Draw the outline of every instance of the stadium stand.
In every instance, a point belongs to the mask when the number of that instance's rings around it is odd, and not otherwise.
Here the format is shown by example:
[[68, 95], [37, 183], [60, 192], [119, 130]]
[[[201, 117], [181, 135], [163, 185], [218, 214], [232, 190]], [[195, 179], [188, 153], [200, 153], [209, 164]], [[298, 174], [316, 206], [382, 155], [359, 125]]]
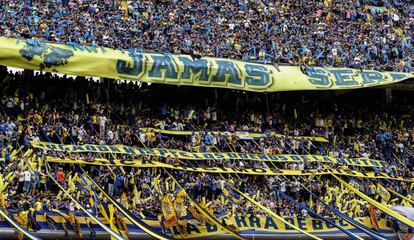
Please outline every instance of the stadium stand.
[[59, 43], [73, 42], [83, 45], [111, 47], [118, 49], [136, 48], [142, 51], [148, 51], [192, 54], [196, 56], [212, 56], [272, 63], [286, 63], [297, 65], [348, 67], [379, 70], [412, 72], [412, 63], [413, 53], [412, 36], [414, 28], [414, 10], [412, 1], [388, 0], [321, 1], [308, 0], [296, 1], [243, 1], [235, 0], [226, 2], [211, 0], [195, 1], [189, 0], [141, 1], [124, 1], [106, 0], [103, 5], [98, 1], [87, 0], [67, 1], [14, 1], [3, 0], [0, 6], [0, 34], [4, 36], [23, 38], [33, 38]]
[[0, 65], [0, 110], [0, 239], [197, 239], [396, 239], [413, 240], [414, 218], [414, 101], [412, 77], [414, 6], [413, 0], [286, 0], [282, 1], [256, 0], [101, 0], [0, 0]]

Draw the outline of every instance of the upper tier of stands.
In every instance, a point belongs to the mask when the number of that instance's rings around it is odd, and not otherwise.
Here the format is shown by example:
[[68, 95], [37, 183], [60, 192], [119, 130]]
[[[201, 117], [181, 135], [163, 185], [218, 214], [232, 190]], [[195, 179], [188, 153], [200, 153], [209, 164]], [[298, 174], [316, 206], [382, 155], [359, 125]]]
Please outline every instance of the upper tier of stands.
[[55, 42], [74, 42], [87, 45], [127, 49], [136, 48], [145, 51], [188, 53], [195, 55], [222, 57], [254, 61], [307, 65], [350, 67], [388, 71], [400, 71], [411, 72], [413, 55], [412, 38], [414, 27], [414, 9], [412, 0], [324, 0], [286, 0], [282, 1], [236, 0], [223, 1], [215, 0], [148, 0], [134, 1], [106, 0], [102, 1], [92, 0], [0, 0], [0, 35], [21, 38], [34, 38]]

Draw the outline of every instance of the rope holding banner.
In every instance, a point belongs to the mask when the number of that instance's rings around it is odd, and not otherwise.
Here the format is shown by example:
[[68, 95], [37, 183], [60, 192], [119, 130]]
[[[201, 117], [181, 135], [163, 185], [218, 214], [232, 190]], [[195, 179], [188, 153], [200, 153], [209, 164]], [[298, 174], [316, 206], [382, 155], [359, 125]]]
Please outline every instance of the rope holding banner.
[[97, 158], [93, 161], [79, 160], [75, 160], [68, 158], [62, 158], [47, 156], [46, 158], [46, 162], [50, 162], [68, 164], [81, 164], [101, 166], [131, 167], [142, 168], [158, 168], [171, 169], [181, 171], [215, 173], [217, 174], [222, 173], [249, 175], [274, 176], [280, 176], [284, 175], [289, 176], [302, 176], [321, 175], [334, 174], [354, 177], [374, 179], [389, 179], [408, 182], [414, 182], [414, 178], [407, 179], [400, 177], [392, 177], [391, 175], [384, 173], [378, 174], [374, 172], [361, 172], [352, 170], [330, 169], [293, 170], [289, 169], [273, 169], [257, 167], [258, 168], [246, 168], [242, 171], [232, 167], [219, 167], [215, 168], [199, 167], [175, 166], [157, 161], [126, 160], [109, 160], [100, 158], [100, 159]]
[[272, 189], [276, 192], [280, 194], [286, 198], [291, 202], [298, 206], [299, 206], [299, 208], [306, 210], [309, 214], [314, 216], [320, 219], [325, 222], [334, 226], [350, 237], [351, 239], [355, 239], [362, 240], [364, 239], [347, 230], [342, 227], [334, 222], [318, 214], [312, 210], [300, 203], [295, 200], [286, 194], [277, 190], [276, 188], [272, 187]]
[[200, 206], [196, 201], [192, 199], [184, 189], [179, 183], [173, 176], [173, 175], [168, 172], [169, 171], [164, 168], [163, 167], [164, 170], [179, 187], [184, 190], [186, 197], [191, 201], [189, 202], [193, 203], [197, 210], [209, 220], [215, 224], [219, 227], [226, 231], [238, 239], [244, 240], [245, 238], [240, 235], [227, 227], [224, 225], [218, 220], [213, 216], [211, 215]]
[[331, 206], [327, 204], [322, 200], [306, 187], [301, 184], [301, 187], [311, 194], [315, 200], [319, 202], [329, 210], [336, 214], [339, 217], [366, 234], [372, 238], [378, 240], [391, 240], [391, 239], [380, 234], [367, 227], [358, 221], [351, 219], [350, 217]]
[[369, 197], [338, 177], [334, 174], [330, 174], [346, 187], [363, 199], [376, 207], [385, 213], [399, 221], [409, 226], [410, 227], [414, 227], [414, 221], [411, 220], [405, 217], [390, 209], [382, 204], [379, 203], [373, 199]]
[[138, 218], [137, 218], [126, 209], [114, 199], [105, 191], [89, 177], [85, 171], [81, 167], [82, 172], [83, 172], [85, 177], [108, 199], [124, 216], [139, 228], [151, 236], [161, 240], [174, 240], [174, 238], [168, 236], [157, 232], [149, 228], [152, 228]]
[[36, 236], [31, 233], [26, 229], [19, 224], [14, 220], [7, 214], [1, 209], [0, 210], [0, 216], [2, 217], [14, 227], [19, 231], [22, 233], [31, 240], [42, 240], [42, 239]]
[[[31, 240], [43, 240], [33, 234], [27, 229], [22, 226], [6, 213], [8, 211], [6, 210], [4, 202], [0, 205], [0, 216], [3, 218], [19, 231], [24, 235]], [[13, 178], [13, 174], [15, 173], [8, 173], [6, 177], [3, 177], [3, 174], [0, 174], [1, 176], [1, 182], [4, 182], [4, 178], [6, 179]], [[10, 158], [14, 160], [14, 156], [23, 149], [22, 145], [17, 151], [13, 151]], [[3, 168], [4, 173], [6, 173], [9, 168], [15, 163], [11, 162], [8, 165]], [[1, 192], [4, 191], [6, 188], [8, 184], [4, 184], [1, 188], [0, 194], [4, 194]], [[4, 197], [2, 200], [4, 201]]]
[[[280, 218], [281, 221], [285, 223], [287, 222], [287, 221], [269, 209], [252, 199], [246, 198], [249, 196], [243, 196], [247, 199], [252, 203], [258, 207], [264, 210], [272, 216], [276, 217], [278, 219]], [[332, 224], [335, 225], [336, 225], [338, 229], [339, 229], [350, 236], [351, 238], [356, 239], [361, 239], [357, 236], [356, 236], [348, 231], [339, 226], [334, 223]], [[230, 150], [234, 152], [235, 151], [225, 139], [225, 141], [226, 145], [228, 146]], [[304, 231], [298, 228], [299, 229], [294, 228], [297, 230], [309, 236], [311, 234]], [[228, 186], [237, 192], [241, 193], [242, 192], [232, 186]], [[256, 142], [256, 141], [253, 140], [254, 143], [258, 145]], [[273, 165], [273, 164], [271, 161], [270, 163]], [[221, 174], [219, 175], [222, 177], [223, 177]], [[236, 176], [238, 176], [237, 173]]]
[[412, 204], [414, 204], [414, 200], [402, 195], [403, 194], [401, 194], [397, 192], [391, 188], [388, 188], [386, 189], [400, 198], [407, 201]]
[[238, 194], [242, 196], [250, 202], [269, 214], [270, 215], [272, 216], [298, 231], [312, 238], [313, 239], [322, 240], [324, 240], [308, 232], [303, 230], [289, 222], [284, 219], [284, 218], [273, 212], [264, 206], [254, 200], [248, 196], [232, 186], [228, 185], [230, 188]]
[[59, 187], [61, 191], [73, 201], [80, 209], [90, 217], [97, 223], [107, 232], [113, 237], [118, 240], [125, 240], [123, 237], [113, 231], [107, 226], [103, 223], [96, 217], [90, 213], [73, 197], [67, 192], [65, 188], [64, 188], [50, 175], [49, 170], [50, 166], [47, 164], [46, 168], [47, 172], [47, 176], [51, 179], [52, 179], [55, 184]]

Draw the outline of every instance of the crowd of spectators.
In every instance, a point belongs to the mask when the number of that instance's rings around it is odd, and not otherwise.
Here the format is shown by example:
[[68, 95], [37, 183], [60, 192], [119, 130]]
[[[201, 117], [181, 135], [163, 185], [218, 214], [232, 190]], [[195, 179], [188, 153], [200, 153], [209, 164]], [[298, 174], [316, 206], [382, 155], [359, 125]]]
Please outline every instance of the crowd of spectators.
[[[32, 209], [47, 212], [53, 209], [69, 212], [79, 210], [47, 175], [45, 157], [52, 157], [92, 160], [97, 158], [142, 160], [143, 156], [83, 153], [79, 154], [31, 149], [30, 140], [69, 144], [125, 145], [140, 148], [167, 148], [198, 152], [234, 152], [270, 155], [290, 154], [330, 156], [340, 158], [367, 158], [385, 161], [386, 165], [381, 168], [361, 167], [319, 162], [279, 163], [242, 160], [208, 161], [194, 161], [168, 157], [144, 157], [152, 160], [174, 165], [197, 167], [270, 168], [297, 170], [320, 169], [349, 169], [364, 172], [384, 172], [393, 177], [414, 178], [414, 133], [412, 97], [397, 96], [387, 105], [378, 90], [346, 93], [347, 98], [326, 92], [327, 98], [304, 93], [263, 94], [217, 89], [197, 89], [189, 91], [182, 87], [140, 85], [82, 78], [62, 77], [45, 73], [6, 73], [0, 67], [0, 172], [5, 176], [15, 172], [0, 200], [0, 207], [19, 212]], [[136, 48], [140, 51], [182, 53], [197, 56], [220, 57], [276, 64], [345, 67], [391, 71], [412, 72], [414, 16], [413, 0], [303, 0], [299, 1], [237, 0], [222, 1], [212, 0], [141, 0], [61, 0], [53, 1], [23, 0], [0, 0], [0, 36], [124, 49]], [[229, 195], [229, 186], [239, 189], [280, 216], [305, 218], [310, 216], [282, 195], [287, 194], [325, 217], [337, 217], [307, 192], [305, 186], [325, 203], [354, 218], [369, 216], [369, 205], [330, 176], [256, 176], [229, 174], [212, 174], [169, 170], [195, 202], [201, 203], [217, 217], [243, 215], [267, 216], [268, 214], [236, 194]], [[162, 214], [161, 197], [170, 194], [176, 201], [180, 188], [163, 169], [84, 166], [87, 173], [110, 194], [138, 217], [156, 219]], [[390, 199], [383, 199], [376, 187], [378, 183], [413, 200], [413, 184], [389, 179], [379, 180], [343, 177], [359, 190], [389, 206], [397, 205], [412, 206], [409, 202], [392, 193]], [[72, 181], [80, 171], [79, 166], [51, 163], [50, 173], [53, 179], [75, 196], [88, 211], [94, 213], [89, 194], [81, 190], [82, 180], [75, 186]], [[208, 130], [265, 132], [271, 130], [285, 136], [255, 139], [245, 139], [226, 134], [212, 134]], [[190, 136], [179, 136], [143, 129], [148, 127], [165, 130], [192, 131]], [[187, 200], [179, 220], [195, 217]], [[328, 142], [318, 142], [301, 136], [324, 137]], [[28, 150], [33, 150], [34, 158], [25, 156]], [[38, 158], [42, 160], [38, 167], [33, 161]]]
[[376, 70], [412, 72], [414, 16], [413, 0], [327, 0], [323, 1], [311, 0], [292, 1], [244, 0], [233, 0], [224, 2], [215, 0], [194, 1], [190, 0], [143, 0], [139, 1], [113, 0], [98, 1], [94, 0], [69, 0], [47, 1], [25, 0], [2, 0], [0, 4], [0, 36], [30, 38], [62, 43], [70, 42], [84, 45], [109, 47], [119, 49], [135, 48], [144, 51], [183, 53], [202, 56], [211, 56], [279, 64], [286, 63], [297, 65], [348, 67]]
[[[260, 95], [234, 94], [220, 97], [214, 101], [203, 97], [203, 91], [192, 93], [201, 97], [200, 101], [184, 102], [178, 98], [186, 89], [166, 95], [162, 92], [163, 87], [152, 92], [139, 94], [140, 89], [136, 85], [120, 84], [113, 84], [110, 89], [106, 89], [106, 83], [64, 77], [60, 78], [49, 74], [36, 74], [33, 81], [24, 81], [25, 76], [18, 74], [7, 74], [1, 86], [3, 90], [0, 132], [22, 146], [29, 146], [29, 141], [38, 140], [69, 144], [121, 144], [138, 146], [143, 142], [150, 147], [161, 147], [194, 150], [198, 149], [200, 142], [208, 146], [201, 149], [205, 152], [213, 142], [223, 149], [225, 140], [232, 141], [237, 151], [245, 151], [282, 153], [317, 154], [344, 157], [365, 157], [395, 163], [397, 158], [410, 167], [413, 141], [414, 137], [411, 105], [399, 101], [396, 97], [394, 105], [386, 106], [381, 99], [373, 100], [362, 105], [359, 99], [349, 103], [354, 96], [335, 102], [309, 99], [298, 101], [301, 95], [277, 101], [277, 94], [269, 97], [272, 109], [254, 110], [255, 106], [263, 105], [263, 97], [259, 99]], [[151, 127], [168, 130], [180, 130], [195, 131], [204, 130], [264, 132], [268, 130], [273, 130], [281, 134], [293, 136], [319, 136], [324, 137], [335, 144], [322, 144], [299, 138], [287, 138], [261, 139], [261, 147], [240, 139], [228, 139], [227, 135], [195, 134], [188, 139], [164, 136], [160, 133], [152, 132], [143, 132], [140, 128]], [[104, 101], [110, 95], [117, 100]], [[206, 97], [215, 91], [207, 91]], [[139, 97], [131, 97], [136, 93]], [[164, 91], [170, 91], [168, 86]], [[62, 88], [62, 84], [69, 86]]]
[[[227, 95], [215, 93], [212, 89], [197, 89], [192, 93], [188, 93], [190, 101], [183, 103], [181, 88], [161, 85], [146, 87], [126, 83], [109, 85], [104, 82], [81, 78], [60, 77], [49, 74], [37, 73], [28, 82], [25, 75], [20, 73], [5, 73], [1, 82], [2, 94], [0, 124], [0, 151], [5, 165], [13, 161], [11, 153], [22, 146], [26, 149], [31, 149], [29, 141], [43, 141], [68, 144], [96, 144], [105, 145], [120, 144], [142, 148], [162, 148], [179, 149], [194, 152], [235, 152], [271, 155], [288, 154], [311, 154], [345, 158], [367, 158], [386, 161], [387, 165], [380, 169], [314, 162], [294, 163], [278, 163], [234, 160], [218, 161], [194, 161], [169, 158], [147, 157], [153, 160], [175, 165], [192, 166], [224, 166], [239, 169], [258, 167], [298, 170], [311, 169], [348, 169], [362, 171], [383, 171], [394, 177], [412, 178], [414, 165], [412, 107], [397, 96], [392, 104], [385, 104], [383, 99], [374, 100], [366, 90], [360, 97], [357, 93], [349, 93], [351, 100], [342, 101], [331, 97], [328, 101], [299, 93], [287, 93], [281, 97], [277, 94], [266, 96], [272, 100], [267, 108], [255, 107], [263, 104], [264, 95], [232, 92]], [[326, 203], [355, 218], [369, 216], [369, 205], [330, 176], [302, 177], [298, 176], [274, 177], [196, 173], [170, 171], [196, 202], [206, 202], [216, 216], [248, 215], [267, 216], [266, 212], [260, 210], [240, 196], [236, 204], [233, 199], [225, 196], [223, 190], [226, 186], [233, 186], [248, 194], [265, 206], [282, 216], [306, 218], [310, 215], [282, 196], [280, 191], [309, 206], [311, 198], [302, 186], [309, 188]], [[172, 180], [162, 169], [140, 168], [114, 168], [86, 166], [86, 172], [111, 195], [140, 217], [157, 218], [161, 213], [161, 197], [166, 194], [177, 195], [179, 187], [172, 188]], [[15, 165], [16, 177], [6, 190], [7, 206], [11, 209], [24, 209], [76, 211], [75, 205], [61, 193], [53, 181], [46, 176], [44, 160], [43, 165], [34, 169], [20, 169], [21, 164]], [[379, 196], [375, 187], [378, 181], [412, 199], [413, 187], [403, 181], [358, 179], [350, 177], [346, 180], [370, 196]], [[35, 150], [36, 155], [43, 159], [47, 156], [90, 160], [94, 158], [143, 159], [139, 156], [116, 154], [78, 154]], [[52, 164], [50, 171], [56, 182], [71, 190], [69, 180], [80, 170], [76, 165]], [[202, 130], [265, 132], [271, 130], [286, 136], [252, 140], [221, 134], [212, 134]], [[160, 132], [143, 130], [143, 126], [167, 130], [187, 130], [195, 132], [189, 136], [176, 136]], [[88, 195], [78, 189], [71, 192], [89, 211], [93, 212]], [[338, 217], [313, 199], [312, 210], [326, 217]], [[387, 204], [412, 206], [408, 202], [393, 195], [392, 200], [377, 199]], [[305, 139], [300, 136], [324, 137], [330, 141], [325, 143]], [[3, 174], [7, 174], [8, 168], [2, 168]], [[21, 152], [17, 158], [25, 159]], [[180, 218], [189, 218], [193, 215], [189, 214]], [[186, 200], [185, 205], [190, 209], [190, 204]], [[191, 98], [193, 93], [200, 98]]]

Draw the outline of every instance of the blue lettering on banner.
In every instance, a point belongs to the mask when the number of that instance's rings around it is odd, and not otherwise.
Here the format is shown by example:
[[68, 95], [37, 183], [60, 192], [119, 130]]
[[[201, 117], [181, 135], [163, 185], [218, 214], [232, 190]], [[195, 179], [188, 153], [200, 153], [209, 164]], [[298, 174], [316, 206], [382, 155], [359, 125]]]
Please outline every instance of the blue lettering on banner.
[[164, 149], [159, 149], [159, 153], [161, 156], [165, 156], [165, 155], [168, 151]]
[[402, 79], [408, 77], [407, 74], [401, 73], [390, 73], [391, 76], [394, 81], [397, 81]]
[[267, 216], [266, 219], [265, 225], [264, 227], [265, 229], [269, 229], [271, 227], [275, 230], [279, 229], [278, 228], [272, 217]]
[[255, 227], [260, 228], [261, 226], [260, 222], [260, 218], [257, 217], [253, 215], [252, 214], [249, 218], [250, 223], [250, 227], [255, 228]]
[[97, 147], [99, 151], [104, 152], [108, 152], [109, 150], [110, 149], [106, 146], [99, 146]]
[[297, 217], [298, 225], [299, 229], [303, 230], [307, 230], [306, 223], [306, 219], [298, 218]]
[[46, 144], [46, 146], [49, 150], [53, 150], [57, 149], [56, 145], [52, 144]]
[[270, 84], [270, 80], [268, 72], [268, 70], [263, 66], [247, 64], [246, 63], [245, 68], [246, 72], [248, 75], [245, 80], [246, 84], [250, 86], [260, 86], [265, 87], [269, 85]]
[[149, 77], [154, 78], [167, 79], [165, 78], [172, 79], [176, 79], [178, 78], [178, 74], [176, 70], [173, 62], [170, 57], [166, 56], [150, 56], [153, 60], [153, 64], [151, 69], [149, 72]]
[[362, 75], [363, 82], [365, 85], [369, 84], [378, 83], [384, 80], [384, 75], [376, 71], [367, 71], [369, 70], [361, 72], [361, 77]]
[[124, 151], [128, 154], [135, 154], [134, 148], [125, 146], [123, 146]]
[[326, 71], [316, 68], [308, 68], [307, 70], [307, 74], [309, 77], [308, 81], [314, 85], [316, 85], [326, 87], [328, 87], [332, 85], [331, 82], [328, 77]]
[[187, 153], [185, 152], [181, 152], [180, 150], [179, 155], [186, 158], [188, 158], [189, 157]]
[[323, 229], [323, 225], [321, 220], [313, 219], [312, 222], [312, 228], [315, 230], [319, 230]]
[[334, 76], [336, 80], [336, 85], [341, 86], [357, 86], [358, 84], [358, 82], [353, 79], [352, 74], [353, 76], [353, 71], [348, 69], [331, 69], [330, 71]]
[[182, 73], [181, 74], [181, 79], [189, 80], [202, 81], [208, 81], [209, 79], [209, 74], [208, 76], [209, 70], [208, 65], [208, 61], [204, 59], [190, 60], [189, 58], [185, 57], [179, 57], [179, 60], [183, 63], [184, 67], [184, 69]]
[[97, 151], [96, 147], [92, 145], [88, 145], [86, 146], [85, 147], [86, 151], [95, 152]]
[[218, 71], [216, 75], [213, 79], [214, 82], [221, 82], [225, 83], [227, 82], [233, 84], [239, 85], [241, 84], [241, 80], [240, 80], [238, 71], [234, 63], [230, 61], [215, 60], [218, 66]]
[[211, 225], [207, 222], [205, 223], [207, 232], [210, 232], [208, 233], [212, 232], [216, 232], [218, 229], [217, 225]]
[[242, 227], [248, 227], [247, 223], [245, 218], [240, 216], [235, 216], [234, 218], [236, 223], [239, 228]]
[[[295, 225], [294, 220], [295, 219], [289, 218], [285, 218], [286, 221], [293, 225]], [[295, 229], [287, 224], [285, 224], [285, 229], [288, 230], [295, 230]]]
[[65, 151], [69, 151], [70, 149], [65, 145], [59, 144], [59, 149]]
[[214, 155], [212, 154], [207, 153], [203, 153], [203, 157], [207, 159], [214, 159]]
[[120, 153], [120, 151], [117, 147], [111, 146], [109, 146], [110, 151], [114, 153]]
[[143, 56], [141, 55], [136, 55], [132, 57], [132, 59], [133, 63], [131, 67], [128, 61], [122, 60], [118, 60], [116, 65], [116, 69], [118, 73], [123, 74], [134, 76], [137, 76], [143, 72]]
[[80, 151], [84, 151], [84, 148], [81, 146], [75, 146], [77, 145], [73, 146], [73, 147], [72, 151], [75, 152]]

